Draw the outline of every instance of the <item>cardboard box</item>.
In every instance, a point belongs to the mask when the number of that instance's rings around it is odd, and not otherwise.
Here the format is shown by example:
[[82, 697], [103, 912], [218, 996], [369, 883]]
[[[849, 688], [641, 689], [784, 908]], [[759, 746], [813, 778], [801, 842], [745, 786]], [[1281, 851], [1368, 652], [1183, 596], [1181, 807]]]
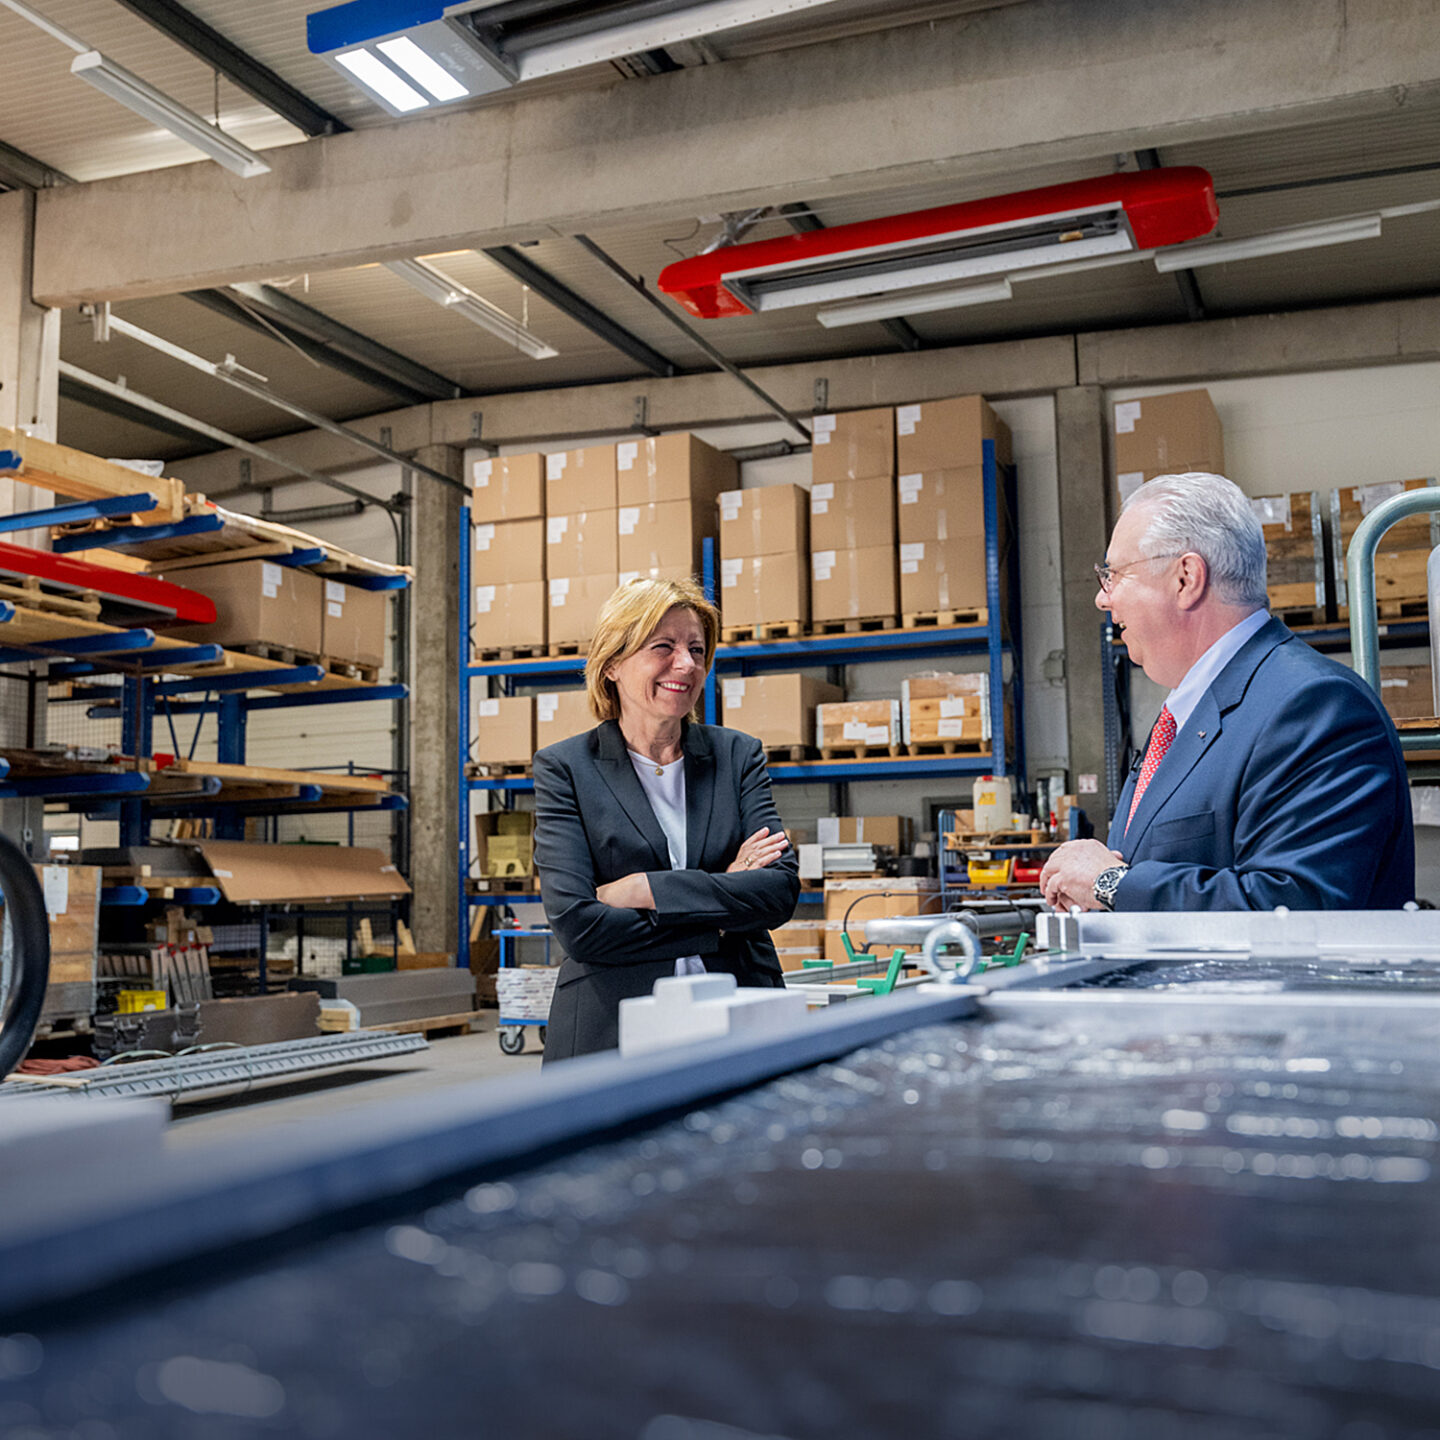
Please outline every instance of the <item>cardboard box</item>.
[[896, 537], [896, 488], [892, 478], [886, 477], [816, 483], [810, 491], [810, 540], [812, 552], [894, 545]]
[[983, 469], [979, 464], [931, 472], [901, 473], [896, 484], [898, 537], [901, 544], [935, 540], [950, 540], [962, 537], [978, 537], [982, 545], [985, 531]]
[[818, 747], [851, 750], [858, 748], [889, 748], [900, 744], [900, 701], [876, 700], [835, 702], [818, 704], [816, 712], [816, 743]]
[[268, 844], [207, 840], [196, 843], [227, 901], [237, 904], [268, 901], [291, 902], [400, 897], [412, 892], [384, 851], [378, 849], [309, 844]]
[[896, 407], [896, 464], [899, 475], [983, 465], [983, 441], [994, 440], [999, 463], [1013, 463], [1010, 430], [981, 396], [964, 396]]
[[692, 573], [699, 573], [702, 563], [702, 541], [715, 536], [718, 520], [714, 501], [682, 499], [619, 507], [617, 514], [618, 548], [618, 571], [643, 573], [654, 568], [690, 567]]
[[811, 622], [875, 617], [894, 618], [897, 614], [896, 550], [893, 545], [865, 549], [814, 551], [811, 558]]
[[544, 647], [547, 637], [547, 583], [537, 580], [510, 584], [476, 586], [471, 631], [472, 646], [475, 652], [499, 649]]
[[552, 516], [615, 508], [617, 503], [616, 489], [615, 448], [612, 444], [576, 450], [557, 452], [545, 456], [545, 515]]
[[1319, 492], [1299, 492], [1251, 499], [1251, 505], [1264, 533], [1267, 557], [1267, 595], [1272, 611], [1302, 609], [1309, 612], [1325, 609], [1325, 560]]
[[533, 837], [496, 834], [488, 840], [484, 872], [486, 878], [519, 878], [534, 875], [533, 850]]
[[768, 932], [772, 942], [778, 948], [804, 948], [819, 951], [823, 943], [823, 922], [817, 918], [791, 920]]
[[548, 642], [551, 646], [570, 644], [586, 645], [591, 637], [599, 610], [617, 588], [618, 578], [614, 571], [605, 574], [568, 577], [551, 577], [548, 582]]
[[618, 582], [621, 586], [639, 578], [670, 580], [696, 580], [695, 566], [690, 565], [675, 565], [671, 566], [651, 566], [641, 570], [621, 571], [618, 576]]
[[[939, 914], [943, 908], [938, 882], [930, 878], [908, 877], [900, 878], [826, 880], [824, 890], [824, 913], [827, 926], [835, 925], [836, 931], [827, 931], [826, 958], [844, 958], [840, 933], [848, 933], [857, 950], [865, 943], [864, 927], [867, 920], [889, 917]], [[889, 947], [881, 946], [871, 953], [889, 954]]]
[[474, 844], [472, 854], [472, 865], [476, 876], [503, 878], [533, 874], [533, 811], [489, 811], [474, 816]]
[[[1440, 511], [1409, 516], [1384, 532], [1375, 555], [1376, 598], [1382, 605], [1390, 601], [1396, 606], [1409, 602], [1404, 611], [1392, 610], [1392, 617], [1406, 612], [1424, 616], [1428, 597], [1427, 568], [1429, 550], [1440, 544]], [[1348, 618], [1348, 584], [1344, 565], [1350, 542], [1362, 519], [1377, 505], [1392, 495], [1434, 486], [1434, 479], [1416, 479], [1357, 487], [1346, 487], [1330, 492], [1332, 561], [1339, 619]]]
[[777, 945], [776, 954], [782, 970], [786, 972], [803, 970], [808, 962], [814, 962], [824, 958], [822, 946], [781, 947]]
[[[100, 888], [103, 874], [99, 866], [71, 865], [34, 865], [33, 870], [45, 896], [51, 954], [46, 1001], [43, 1008], [44, 1014], [89, 1014], [93, 1007], [93, 990], [96, 974]], [[83, 1008], [71, 1009], [66, 998], [87, 1002]], [[61, 987], [83, 987], [67, 996]]]
[[535, 697], [535, 730], [537, 750], [595, 727], [597, 722], [590, 708], [587, 692], [583, 688], [537, 693]]
[[544, 457], [538, 453], [513, 456], [478, 459], [471, 463], [471, 519], [476, 524], [542, 517], [545, 512]]
[[962, 623], [985, 623], [988, 617], [985, 545], [983, 536], [959, 536], [946, 540], [932, 539], [901, 543], [898, 552], [901, 614], [905, 616], [960, 612], [955, 618]]
[[1223, 428], [1207, 390], [1199, 389], [1116, 402], [1113, 407], [1113, 454], [1118, 493], [1122, 503], [1144, 482], [1161, 474], [1200, 471], [1223, 474], [1225, 465]]
[[747, 677], [722, 679], [721, 723], [759, 738], [766, 747], [811, 746], [815, 732], [815, 710], [819, 704], [840, 702], [844, 691], [839, 687], [804, 675], [783, 673]]
[[529, 763], [535, 750], [535, 703], [532, 695], [516, 697], [495, 697], [478, 700], [471, 758], [478, 764], [521, 765]]
[[739, 466], [731, 456], [704, 443], [689, 433], [681, 432], [617, 444], [615, 450], [618, 481], [618, 506], [630, 507], [688, 499], [712, 508], [721, 492], [739, 487]]
[[810, 494], [803, 486], [789, 484], [724, 491], [718, 497], [719, 521], [719, 552], [722, 559], [802, 553], [809, 549], [809, 524]]
[[898, 854], [908, 853], [913, 845], [913, 821], [910, 816], [883, 815], [879, 816], [824, 816], [819, 818], [817, 825], [817, 840], [823, 846], [854, 845], [867, 844], [888, 849]]
[[474, 582], [495, 585], [542, 581], [546, 578], [546, 523], [542, 517], [473, 525], [474, 549], [471, 574]]
[[949, 740], [988, 740], [991, 734], [989, 700], [989, 675], [984, 671], [968, 673], [930, 672], [905, 678], [901, 686], [902, 734], [906, 743], [928, 743]]
[[812, 424], [812, 482], [824, 483], [849, 479], [892, 478], [895, 473], [895, 411], [889, 406], [843, 413], [815, 415]]
[[722, 559], [720, 563], [720, 599], [723, 626], [727, 629], [763, 629], [769, 626], [806, 625], [810, 619], [810, 569], [808, 557], [800, 553]]
[[1401, 666], [1384, 666], [1380, 667], [1381, 699], [1388, 711], [1395, 720], [1432, 718], [1436, 714], [1432, 667], [1428, 664]]
[[618, 568], [617, 510], [609, 508], [551, 515], [545, 521], [547, 574], [560, 576], [613, 575]]
[[209, 625], [189, 626], [168, 631], [171, 636], [235, 648], [269, 645], [317, 656], [323, 653], [322, 598], [324, 590], [321, 578], [309, 572], [258, 559], [194, 567], [162, 576], [208, 597], [216, 604], [217, 620]]
[[329, 659], [342, 661], [366, 668], [378, 668], [384, 664], [389, 617], [389, 592], [367, 590], [325, 578], [323, 582], [323, 613], [321, 619], [321, 654]]

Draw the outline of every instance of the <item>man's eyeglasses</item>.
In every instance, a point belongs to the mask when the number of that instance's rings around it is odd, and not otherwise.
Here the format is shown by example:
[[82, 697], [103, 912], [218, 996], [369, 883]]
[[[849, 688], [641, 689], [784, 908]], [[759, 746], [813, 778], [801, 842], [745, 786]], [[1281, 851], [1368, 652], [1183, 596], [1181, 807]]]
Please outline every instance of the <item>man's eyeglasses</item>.
[[1170, 553], [1144, 557], [1134, 562], [1117, 567], [1112, 567], [1107, 560], [1094, 565], [1094, 571], [1102, 593], [1109, 594], [1117, 580], [1138, 566], [1149, 562], [1177, 558], [1181, 555], [1190, 552], [1170, 552]]

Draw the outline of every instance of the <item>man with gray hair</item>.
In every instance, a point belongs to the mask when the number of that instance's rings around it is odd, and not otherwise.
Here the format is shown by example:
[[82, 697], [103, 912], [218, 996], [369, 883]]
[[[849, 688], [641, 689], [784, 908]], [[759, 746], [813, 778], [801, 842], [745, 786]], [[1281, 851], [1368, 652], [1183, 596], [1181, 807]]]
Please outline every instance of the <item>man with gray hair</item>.
[[1044, 899], [1058, 908], [1186, 911], [1288, 908], [1297, 910], [1398, 908], [1414, 898], [1414, 844], [1408, 782], [1395, 728], [1372, 689], [1351, 670], [1315, 652], [1267, 612], [1264, 535], [1243, 492], [1221, 475], [1193, 473], [1158, 477], [1139, 488], [1126, 503], [1098, 575], [1097, 608], [1111, 612], [1132, 660], [1169, 693], [1140, 762], [1130, 771], [1105, 843], [1083, 839], [1061, 845], [1041, 872]]

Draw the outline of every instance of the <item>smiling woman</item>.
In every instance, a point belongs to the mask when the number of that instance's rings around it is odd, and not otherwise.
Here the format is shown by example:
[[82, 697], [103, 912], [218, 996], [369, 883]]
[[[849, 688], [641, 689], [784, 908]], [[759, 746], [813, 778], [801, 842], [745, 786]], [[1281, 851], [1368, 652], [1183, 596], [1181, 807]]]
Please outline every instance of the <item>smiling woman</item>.
[[696, 712], [718, 640], [719, 615], [694, 582], [641, 579], [620, 587], [601, 610], [586, 667], [586, 688], [598, 728], [539, 751], [535, 757], [536, 824], [535, 859], [548, 919], [565, 952], [546, 1032], [545, 1062], [617, 1046], [619, 1000], [649, 994], [657, 978], [716, 970], [734, 975], [742, 986], [776, 987], [784, 983], [768, 931], [791, 917], [799, 889], [797, 862], [776, 813], [760, 742], [733, 730], [699, 724]]

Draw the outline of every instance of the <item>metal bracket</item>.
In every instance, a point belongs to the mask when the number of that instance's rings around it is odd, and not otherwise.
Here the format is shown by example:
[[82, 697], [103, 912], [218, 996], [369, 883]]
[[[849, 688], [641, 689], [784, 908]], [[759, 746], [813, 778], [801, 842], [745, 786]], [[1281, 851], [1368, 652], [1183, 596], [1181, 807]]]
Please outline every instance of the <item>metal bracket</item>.
[[111, 338], [110, 328], [111, 308], [109, 302], [101, 302], [91, 306], [81, 306], [82, 314], [88, 315], [92, 323], [92, 338], [98, 343], [108, 342]]
[[642, 395], [635, 398], [633, 419], [631, 428], [647, 436], [652, 437], [660, 433], [650, 426], [648, 420], [648, 397]]
[[816, 413], [823, 413], [829, 411], [828, 378], [821, 377], [816, 379], [814, 383], [814, 409]]

